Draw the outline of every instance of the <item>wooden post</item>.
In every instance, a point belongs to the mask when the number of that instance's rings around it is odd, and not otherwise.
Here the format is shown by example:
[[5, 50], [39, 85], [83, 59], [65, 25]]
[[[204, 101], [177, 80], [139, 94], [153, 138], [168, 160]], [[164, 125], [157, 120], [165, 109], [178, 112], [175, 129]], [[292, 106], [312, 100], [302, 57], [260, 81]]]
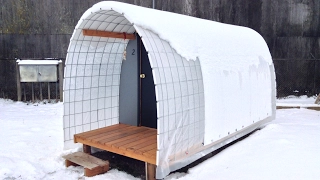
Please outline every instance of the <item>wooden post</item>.
[[34, 103], [35, 102], [34, 91], [34, 83], [32, 81], [32, 102]]
[[64, 61], [62, 60], [60, 61], [59, 62], [59, 90], [60, 98], [60, 102], [63, 102], [63, 82], [64, 74], [63, 76]]
[[156, 171], [156, 165], [155, 165], [145, 162], [146, 179], [147, 180], [155, 180], [156, 178], [155, 179]]
[[[58, 100], [58, 89], [57, 91], [58, 87], [58, 82], [56, 82], [55, 85], [56, 99], [56, 103]], [[60, 89], [60, 86], [59, 87]]]
[[26, 102], [26, 94], [25, 89], [26, 87], [24, 86], [26, 86], [24, 82], [23, 86], [24, 94], [24, 102]]
[[43, 83], [39, 82], [40, 90], [40, 101], [43, 101], [42, 88], [42, 84]]
[[50, 82], [48, 82], [48, 100], [50, 103]]
[[83, 152], [89, 154], [91, 154], [91, 146], [83, 144]]
[[22, 93], [21, 88], [20, 76], [20, 72], [18, 62], [16, 62], [16, 71], [17, 85], [17, 100], [20, 101], [21, 101], [22, 94], [20, 93]]

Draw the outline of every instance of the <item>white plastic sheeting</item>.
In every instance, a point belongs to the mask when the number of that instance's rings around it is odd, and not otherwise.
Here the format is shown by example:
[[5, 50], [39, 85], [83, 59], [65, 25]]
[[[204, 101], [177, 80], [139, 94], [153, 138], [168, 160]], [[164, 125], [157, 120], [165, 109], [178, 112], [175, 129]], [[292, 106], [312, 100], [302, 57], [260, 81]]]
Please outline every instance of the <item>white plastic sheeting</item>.
[[[142, 36], [142, 41], [145, 46], [148, 53], [154, 78], [156, 92], [158, 125], [157, 129], [158, 135], [157, 141], [158, 145], [157, 158], [157, 177], [160, 178], [168, 174], [172, 169], [174, 163], [182, 160], [189, 155], [189, 151], [191, 152], [202, 147], [204, 135], [204, 94], [200, 60], [192, 61], [188, 61], [176, 53], [168, 43], [160, 38], [152, 32], [136, 26], [136, 29], [139, 35]], [[178, 166], [180, 169], [182, 166]]]
[[121, 67], [123, 56], [128, 40], [111, 38], [88, 36], [82, 36], [82, 29], [87, 29], [131, 33], [138, 32], [147, 51], [153, 74], [155, 86], [157, 105], [158, 132], [157, 169], [156, 174], [157, 178], [163, 178], [170, 172], [186, 165], [208, 153], [248, 133], [268, 121], [273, 119], [275, 114], [275, 80], [272, 60], [266, 44], [262, 37], [251, 29], [209, 21], [117, 2], [108, 1], [96, 4], [84, 13], [77, 25], [70, 41], [66, 62], [64, 86], [64, 136], [66, 148], [72, 146], [74, 134], [119, 123], [119, 90]]

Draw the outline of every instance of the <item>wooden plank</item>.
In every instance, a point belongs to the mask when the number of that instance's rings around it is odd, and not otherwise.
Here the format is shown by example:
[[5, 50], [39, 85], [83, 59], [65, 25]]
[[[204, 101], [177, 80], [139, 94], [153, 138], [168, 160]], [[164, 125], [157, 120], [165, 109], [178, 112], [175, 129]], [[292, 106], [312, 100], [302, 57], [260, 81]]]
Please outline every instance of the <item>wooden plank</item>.
[[139, 134], [141, 132], [147, 131], [147, 129], [134, 129], [136, 130], [132, 130], [124, 133], [124, 132], [116, 134], [111, 135], [113, 136], [108, 136], [106, 137], [93, 140], [94, 141], [104, 144], [108, 143], [110, 141], [117, 140], [115, 139], [120, 139], [124, 138], [128, 136], [134, 136], [135, 134]]
[[155, 152], [157, 148], [157, 144], [151, 144], [147, 146], [146, 146], [135, 151], [136, 153], [140, 153], [144, 155], [151, 155], [149, 154], [145, 153], [151, 151], [155, 150]]
[[112, 141], [107, 142], [108, 145], [115, 145], [115, 147], [117, 143], [122, 144], [122, 143], [124, 144], [128, 143], [132, 141], [138, 140], [144, 137], [144, 136], [148, 137], [154, 134], [155, 132], [151, 130], [148, 130], [143, 132], [136, 134], [138, 135], [132, 135], [125, 137], [124, 137], [120, 139], [116, 139]]
[[120, 146], [121, 149], [135, 150], [155, 143], [157, 138], [156, 136], [149, 136], [151, 137], [140, 138], [140, 140], [131, 142], [127, 144]]
[[156, 156], [157, 146], [152, 146], [155, 148], [153, 149], [152, 149], [143, 153], [143, 155], [147, 155], [151, 157], [155, 157], [156, 159]]
[[134, 40], [135, 38], [135, 34], [129, 34], [122, 32], [124, 33], [115, 32], [105, 31], [97, 30], [83, 29], [82, 31], [84, 36], [92, 36], [105, 37], [116, 38], [127, 39]]
[[143, 148], [151, 146], [155, 148], [153, 149], [156, 149], [155, 152], [157, 149], [157, 144], [153, 141], [155, 140], [151, 141], [153, 140], [149, 141], [148, 141], [134, 146], [126, 148], [126, 150], [130, 151], [134, 151], [138, 153], [144, 151], [144, 150]]
[[109, 126], [107, 127], [101, 128], [94, 130], [89, 131], [73, 135], [76, 136], [78, 137], [76, 138], [88, 138], [92, 136], [94, 136], [98, 134], [103, 133], [107, 131], [110, 131], [119, 129], [127, 127], [129, 127], [129, 125], [120, 124], [116, 124], [116, 125]]
[[76, 134], [78, 136], [86, 137], [90, 137], [90, 135], [93, 135], [98, 134], [107, 130], [109, 131], [114, 129], [118, 129], [126, 127], [130, 126], [129, 125], [121, 124], [114, 124], [116, 125], [112, 125], [110, 126], [97, 129], [84, 132]]
[[116, 130], [116, 129], [112, 131], [108, 131], [102, 132], [99, 134], [94, 135], [87, 138], [88, 139], [89, 139], [93, 140], [97, 142], [97, 141], [102, 140], [107, 138], [116, 136], [122, 134], [126, 134], [124, 133], [130, 132], [134, 130], [136, 130], [136, 128], [132, 126], [130, 127], [131, 126], [120, 129]]
[[126, 140], [117, 142], [116, 143], [112, 143], [112, 146], [118, 148], [124, 145], [128, 144], [132, 142], [138, 141], [138, 140], [146, 138], [144, 137], [149, 137], [154, 135], [156, 133], [154, 132], [153, 132], [149, 134], [148, 133], [144, 134], [139, 134], [142, 136], [136, 135], [138, 136], [132, 136], [131, 139]]
[[95, 157], [82, 152], [77, 152], [73, 153], [62, 157], [74, 163], [82, 166], [91, 170], [92, 169], [96, 168], [98, 166], [102, 166], [109, 165], [109, 163], [108, 161], [104, 161]]

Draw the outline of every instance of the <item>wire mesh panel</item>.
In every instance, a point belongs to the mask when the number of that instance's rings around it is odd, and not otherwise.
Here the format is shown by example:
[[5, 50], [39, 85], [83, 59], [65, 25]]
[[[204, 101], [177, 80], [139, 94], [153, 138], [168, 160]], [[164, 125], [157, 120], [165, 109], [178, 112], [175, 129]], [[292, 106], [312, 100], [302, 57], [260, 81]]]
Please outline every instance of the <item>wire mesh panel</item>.
[[201, 68], [199, 60], [194, 61], [192, 60], [188, 61], [180, 56], [169, 44], [168, 42], [162, 39], [157, 35], [152, 32], [139, 27], [135, 27], [140, 35], [148, 53], [151, 66], [153, 73], [155, 85], [157, 105], [157, 111], [158, 125], [157, 129], [158, 133], [158, 150], [157, 163], [159, 172], [167, 171], [170, 164], [182, 159], [187, 156], [194, 150], [202, 146], [204, 135], [204, 92]]
[[[112, 38], [89, 36], [83, 36], [82, 29], [78, 29], [73, 33], [74, 40], [70, 42], [66, 64], [64, 86], [64, 131], [65, 141], [72, 141], [74, 134], [107, 126], [119, 123], [119, 95], [120, 75], [123, 53], [128, 42], [128, 40]], [[111, 11], [101, 11], [90, 14], [89, 18], [83, 20], [79, 27], [112, 31], [115, 29], [129, 33], [133, 33], [132, 25], [121, 14]], [[111, 22], [117, 18], [117, 23]]]

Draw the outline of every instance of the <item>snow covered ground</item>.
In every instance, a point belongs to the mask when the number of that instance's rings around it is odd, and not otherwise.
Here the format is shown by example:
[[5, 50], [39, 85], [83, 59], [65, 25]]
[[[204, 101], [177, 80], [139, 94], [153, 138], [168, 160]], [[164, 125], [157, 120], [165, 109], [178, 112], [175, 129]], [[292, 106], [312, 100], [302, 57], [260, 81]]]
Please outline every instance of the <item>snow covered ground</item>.
[[[18, 179], [24, 180], [43, 179], [54, 179], [59, 180], [66, 179], [70, 180], [83, 178], [83, 169], [79, 167], [69, 167], [67, 170], [64, 165], [64, 160], [61, 156], [77, 150], [79, 149], [75, 149], [66, 151], [63, 150], [63, 123], [62, 119], [63, 113], [63, 103], [53, 104], [28, 104], [0, 99], [0, 180], [5, 179], [9, 180]], [[120, 172], [116, 170], [111, 170], [108, 173], [88, 179], [96, 180], [103, 179], [117, 180], [124, 179], [136, 179], [124, 172]]]
[[316, 96], [308, 97], [305, 95], [303, 96], [298, 96], [300, 97], [294, 96], [289, 96], [284, 98], [278, 99], [277, 100], [277, 106], [292, 106], [309, 107], [313, 107], [320, 106], [315, 104], [316, 98]]
[[[277, 118], [262, 129], [254, 133], [247, 138], [225, 149], [216, 155], [200, 164], [192, 168], [186, 173], [176, 173], [169, 175], [166, 179], [237, 179], [320, 179], [320, 111], [309, 110], [305, 109], [285, 109], [283, 110], [277, 110]], [[62, 103], [54, 104], [28, 104], [0, 99], [0, 179], [85, 179], [91, 180], [110, 179], [120, 180], [121, 179], [137, 179], [126, 173], [111, 169], [108, 173], [90, 178], [83, 177], [83, 169], [79, 167], [73, 167], [65, 168], [64, 161], [61, 156], [79, 149], [63, 150], [62, 107]], [[276, 101], [279, 103], [285, 103], [312, 104], [315, 100], [306, 97], [294, 98], [293, 97]]]

